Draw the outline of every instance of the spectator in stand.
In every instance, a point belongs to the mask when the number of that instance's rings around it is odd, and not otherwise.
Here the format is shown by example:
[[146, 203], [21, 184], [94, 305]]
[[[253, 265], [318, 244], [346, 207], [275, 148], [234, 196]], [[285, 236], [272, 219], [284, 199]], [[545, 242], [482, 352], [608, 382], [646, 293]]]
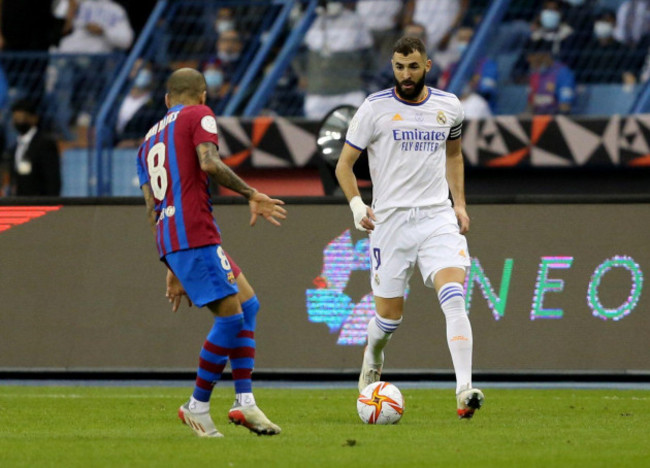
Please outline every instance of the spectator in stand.
[[574, 30], [570, 25], [563, 21], [562, 14], [562, 5], [559, 0], [546, 0], [543, 4], [540, 12], [537, 18], [531, 23], [531, 33], [530, 37], [524, 46], [522, 52], [513, 68], [512, 74], [515, 82], [524, 82], [528, 74], [528, 56], [535, 51], [542, 48], [547, 49], [549, 44], [551, 52], [555, 57], [559, 57], [564, 61], [574, 48], [573, 37]]
[[[474, 68], [472, 76], [470, 79], [470, 86], [472, 93], [476, 93], [483, 97], [489, 104], [492, 110], [495, 110], [497, 95], [498, 69], [496, 62], [490, 58], [484, 57], [478, 60]], [[452, 38], [446, 56], [447, 64], [438, 82], [438, 87], [443, 90], [446, 90], [452, 77], [456, 71], [461, 58], [473, 38], [474, 32], [474, 26], [466, 21], [456, 32]]]
[[552, 56], [552, 42], [544, 42], [539, 44], [537, 49], [528, 54], [528, 58], [530, 70], [529, 79], [529, 92], [527, 112], [534, 114], [569, 114], [575, 97], [575, 80], [573, 72], [565, 65]]
[[618, 41], [614, 36], [614, 31], [616, 24], [616, 16], [614, 11], [606, 10], [599, 14], [593, 24], [593, 35], [580, 49], [579, 55], [571, 67], [575, 71], [577, 83], [620, 83], [624, 81], [624, 75], [629, 74], [636, 76], [640, 71], [643, 62], [638, 60], [638, 53], [632, 48]]
[[222, 29], [216, 43], [216, 54], [204, 63], [201, 70], [206, 80], [207, 88], [207, 99], [206, 104], [214, 111], [225, 96], [235, 88], [233, 82], [241, 62], [241, 55], [244, 45], [240, 35], [238, 31], [234, 29]]
[[601, 0], [564, 0], [564, 12], [563, 16], [564, 20], [573, 30], [575, 44], [578, 45], [585, 43], [592, 36], [593, 30], [593, 24], [598, 13], [602, 8], [598, 5]]
[[16, 145], [2, 154], [1, 161], [2, 175], [0, 192], [6, 195], [25, 196], [59, 196], [61, 187], [60, 156], [57, 143], [54, 139], [39, 128], [39, 116], [37, 112], [35, 103], [27, 100], [19, 100], [12, 105], [12, 123], [18, 135]]
[[366, 74], [372, 67], [372, 38], [362, 18], [353, 9], [355, 5], [329, 1], [324, 8], [320, 6], [318, 16], [306, 34], [305, 41], [307, 48], [305, 64], [298, 63], [302, 87], [305, 91], [304, 113], [307, 118], [322, 119], [332, 108], [345, 104], [359, 106], [365, 100]]
[[58, 52], [64, 53], [97, 54], [110, 53], [116, 51], [125, 51], [131, 46], [133, 39], [133, 31], [130, 25], [129, 19], [123, 7], [112, 0], [97, 0], [87, 1], [69, 0], [71, 8], [74, 13], [73, 18], [72, 32], [61, 40]]
[[[110, 60], [110, 53], [126, 51], [131, 45], [133, 40], [133, 32], [124, 8], [112, 0], [97, 0], [87, 1], [69, 0], [72, 20], [72, 29], [70, 34], [62, 39], [57, 52], [71, 57], [60, 56], [53, 59], [50, 69], [48, 92], [51, 101], [57, 105], [56, 114], [60, 129], [66, 137], [70, 137], [68, 126], [76, 120], [89, 120], [89, 115], [105, 85], [105, 77], [109, 69], [117, 64]], [[93, 54], [93, 57], [78, 57], [79, 54]], [[85, 96], [78, 95], [80, 91], [85, 92]]]
[[220, 34], [237, 28], [235, 14], [235, 10], [231, 7], [222, 7], [218, 9], [214, 25], [216, 33]]
[[455, 29], [461, 24], [468, 10], [470, 4], [470, 0], [407, 0], [405, 8], [404, 19], [405, 24], [414, 22], [425, 25], [427, 32], [427, 41], [426, 45], [429, 55], [434, 57], [436, 51], [445, 50]]
[[244, 46], [240, 33], [236, 29], [231, 29], [222, 32], [219, 36], [216, 46], [217, 52], [217, 58], [220, 67], [224, 73], [224, 83], [230, 85], [239, 66], [242, 53]]
[[214, 59], [207, 62], [202, 68], [202, 72], [206, 81], [206, 91], [207, 95], [206, 100], [206, 105], [214, 111], [221, 101], [225, 93], [226, 87], [224, 81], [224, 71], [221, 69], [219, 61]]
[[155, 71], [152, 64], [138, 60], [134, 66], [131, 75], [133, 79], [133, 86], [119, 107], [115, 131], [117, 147], [138, 147], [142, 142], [142, 137], [157, 121], [164, 108], [159, 104], [163, 102], [163, 96], [155, 96], [154, 87], [156, 82]]
[[373, 40], [374, 51], [376, 58], [375, 70], [379, 70], [390, 60], [394, 43], [398, 40], [401, 30], [402, 18], [405, 2], [402, 0], [358, 0], [356, 7], [356, 11], [363, 19], [372, 36]]
[[489, 118], [493, 115], [487, 100], [474, 90], [472, 83], [468, 83], [463, 90], [460, 100], [464, 111], [465, 120], [472, 120]]
[[[391, 61], [388, 61], [385, 65], [373, 78], [368, 89], [371, 93], [394, 86], [395, 82], [393, 68]], [[423, 25], [416, 23], [411, 23], [404, 26], [402, 33], [403, 36], [416, 37], [426, 43], [426, 30]], [[432, 61], [432, 66], [425, 78], [425, 86], [437, 87], [441, 73], [441, 68]]]
[[650, 32], [650, 2], [646, 0], [626, 0], [618, 7], [617, 14], [616, 27], [614, 37], [619, 41], [629, 46], [634, 46], [640, 41], [642, 37]]

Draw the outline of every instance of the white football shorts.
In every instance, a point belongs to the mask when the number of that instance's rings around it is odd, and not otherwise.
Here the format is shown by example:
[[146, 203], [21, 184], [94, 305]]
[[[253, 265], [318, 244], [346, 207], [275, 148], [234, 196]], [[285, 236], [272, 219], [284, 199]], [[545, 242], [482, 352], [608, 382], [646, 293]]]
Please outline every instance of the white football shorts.
[[378, 215], [378, 220], [375, 224], [375, 228], [370, 234], [370, 252], [372, 267], [370, 271], [371, 286], [376, 296], [387, 298], [400, 297], [404, 295], [415, 266], [417, 264], [426, 286], [433, 288], [433, 278], [438, 271], [444, 268], [455, 267], [466, 269], [471, 263], [465, 236], [460, 234], [459, 227], [453, 208], [447, 204], [442, 206], [397, 209], [384, 218]]

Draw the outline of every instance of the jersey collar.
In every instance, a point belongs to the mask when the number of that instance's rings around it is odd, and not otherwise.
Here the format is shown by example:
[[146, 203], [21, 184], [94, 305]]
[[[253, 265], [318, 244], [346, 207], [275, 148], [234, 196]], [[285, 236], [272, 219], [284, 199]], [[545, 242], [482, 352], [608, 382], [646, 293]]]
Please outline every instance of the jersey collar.
[[399, 96], [396, 91], [396, 87], [393, 87], [392, 91], [392, 95], [395, 99], [404, 104], [414, 106], [418, 106], [422, 105], [427, 102], [431, 95], [431, 91], [428, 86], [424, 88], [428, 91], [425, 97], [419, 101], [415, 102], [405, 100], [400, 97]]

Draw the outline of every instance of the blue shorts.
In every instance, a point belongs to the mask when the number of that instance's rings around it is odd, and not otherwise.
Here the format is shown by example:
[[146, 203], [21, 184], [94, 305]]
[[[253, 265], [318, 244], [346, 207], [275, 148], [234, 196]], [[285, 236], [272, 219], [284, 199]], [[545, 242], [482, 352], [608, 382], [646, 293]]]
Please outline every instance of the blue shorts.
[[203, 247], [173, 252], [165, 256], [165, 261], [173, 272], [177, 276], [190, 299], [198, 308], [230, 295], [237, 294], [238, 290], [234, 273], [224, 251], [220, 245], [211, 245]]

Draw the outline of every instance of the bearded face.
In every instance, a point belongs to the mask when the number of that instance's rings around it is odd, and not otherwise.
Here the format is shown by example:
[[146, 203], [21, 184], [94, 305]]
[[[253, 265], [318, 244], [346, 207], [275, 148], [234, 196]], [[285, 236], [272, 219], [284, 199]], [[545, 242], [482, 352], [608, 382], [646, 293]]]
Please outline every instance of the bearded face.
[[406, 55], [395, 53], [392, 60], [393, 69], [396, 91], [400, 98], [409, 101], [416, 101], [420, 99], [425, 83], [426, 74], [430, 67], [430, 62], [418, 52], [416, 51]]

